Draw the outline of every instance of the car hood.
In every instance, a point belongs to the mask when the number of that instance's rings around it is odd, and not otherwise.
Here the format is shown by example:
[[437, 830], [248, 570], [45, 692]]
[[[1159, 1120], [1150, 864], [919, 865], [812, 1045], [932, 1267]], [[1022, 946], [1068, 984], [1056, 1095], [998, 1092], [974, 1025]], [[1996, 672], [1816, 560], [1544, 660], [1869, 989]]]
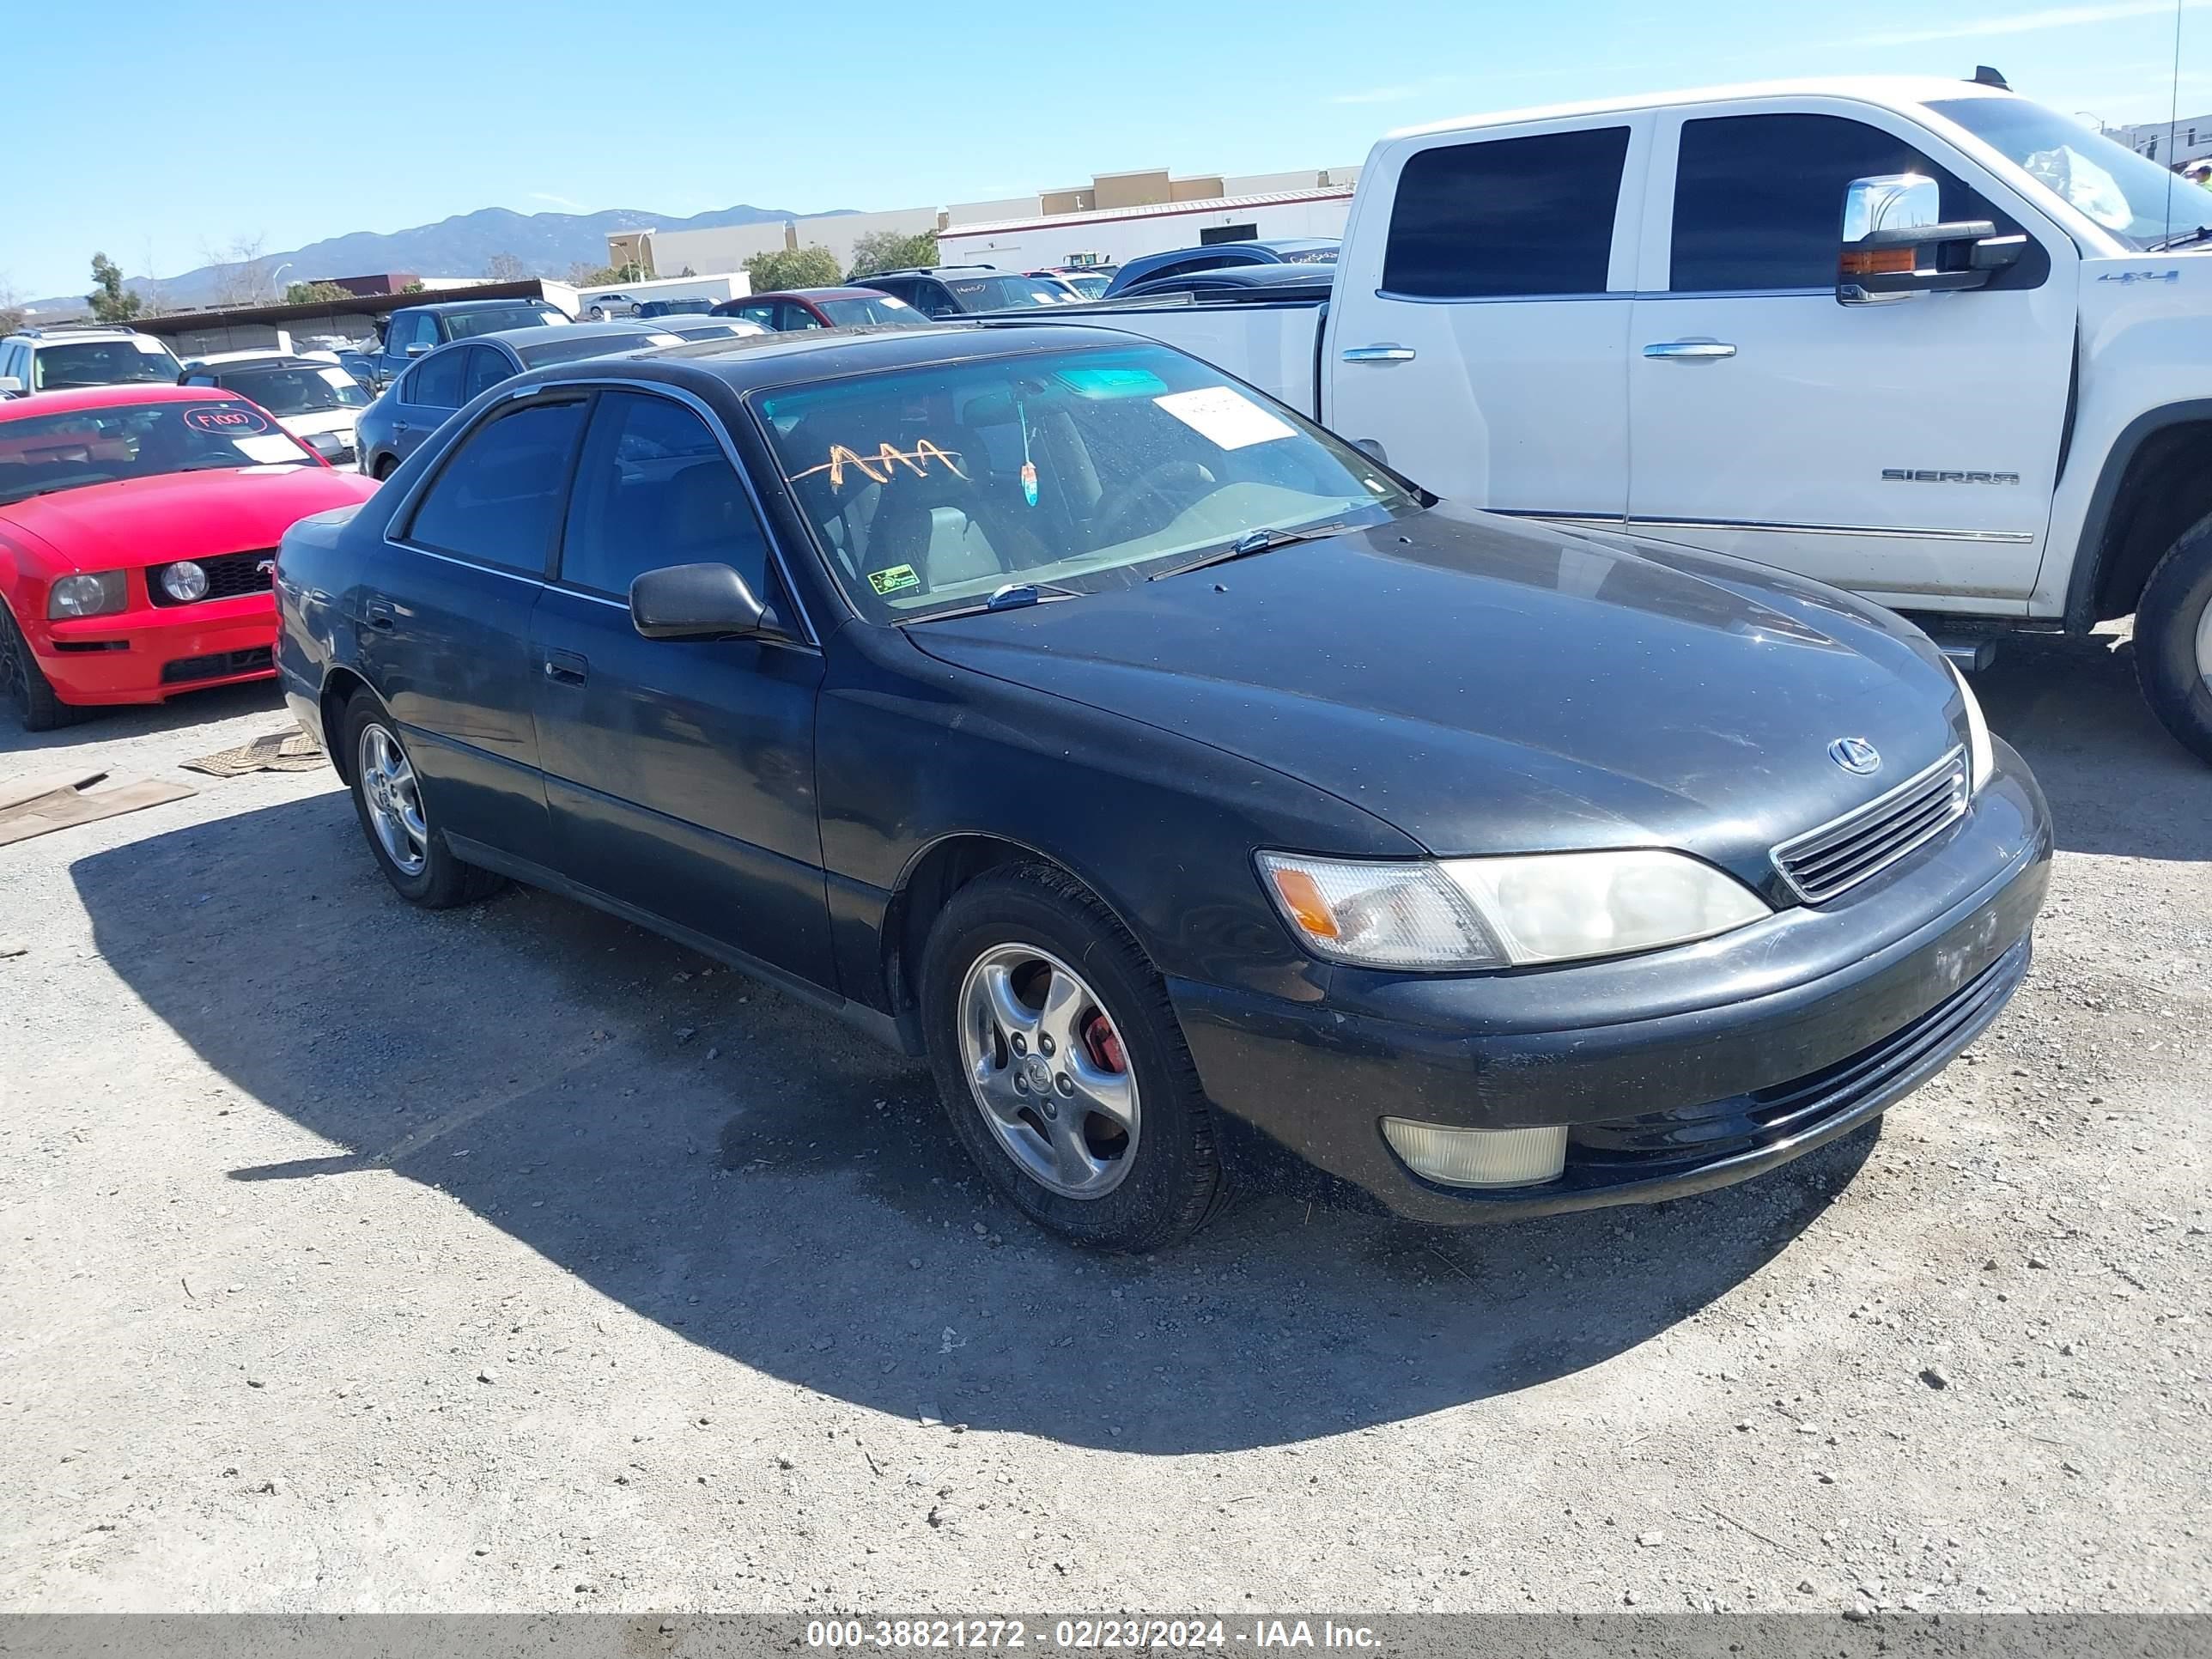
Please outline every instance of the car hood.
[[183, 473], [88, 485], [0, 507], [0, 517], [34, 536], [56, 552], [61, 570], [88, 570], [150, 565], [177, 558], [275, 548], [287, 527], [310, 514], [367, 499], [376, 485], [356, 474], [302, 463]]
[[[1869, 799], [1939, 760], [1962, 739], [1964, 703], [1933, 645], [1898, 619], [1835, 591], [1684, 547], [1550, 529], [1447, 505], [1398, 521], [1095, 596], [908, 627], [908, 640], [938, 659], [1181, 733], [1303, 780], [1362, 807], [1441, 855], [1651, 845], [1684, 848], [1763, 882], [1769, 847]], [[1867, 738], [1883, 758], [1871, 778], [1846, 773], [1827, 751], [1843, 736]]]

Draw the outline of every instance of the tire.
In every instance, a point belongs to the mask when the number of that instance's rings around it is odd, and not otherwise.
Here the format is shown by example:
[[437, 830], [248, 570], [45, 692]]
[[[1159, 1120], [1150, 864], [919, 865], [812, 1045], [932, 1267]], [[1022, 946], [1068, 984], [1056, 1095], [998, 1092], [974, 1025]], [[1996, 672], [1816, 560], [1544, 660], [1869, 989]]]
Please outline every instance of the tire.
[[62, 702], [35, 659], [28, 644], [5, 605], [0, 605], [0, 697], [13, 702], [21, 727], [28, 732], [43, 732], [64, 726], [81, 717], [81, 711]]
[[[357, 692], [346, 708], [340, 723], [356, 812], [374, 857], [390, 884], [406, 900], [426, 909], [445, 908], [481, 899], [504, 884], [502, 878], [459, 860], [429, 819], [397, 726], [371, 696]], [[404, 783], [396, 781], [389, 760], [404, 769]], [[385, 765], [370, 760], [373, 754], [386, 757]]]
[[[1216, 1213], [1229, 1194], [1209, 1106], [1158, 973], [1116, 920], [1084, 886], [1057, 869], [1033, 865], [994, 869], [956, 892], [932, 927], [919, 968], [921, 1012], [933, 1071], [957, 1138], [997, 1188], [1032, 1221], [1081, 1246], [1127, 1253], [1154, 1250], [1184, 1238]], [[1007, 1003], [990, 996], [996, 969], [1030, 1019], [1024, 1024], [1002, 1018]], [[1043, 1007], [1055, 979], [1070, 991], [1057, 1012]], [[992, 1081], [970, 1082], [971, 1057]], [[1118, 1102], [1122, 1121], [1097, 1109]]]
[[2201, 759], [2212, 763], [2212, 517], [2206, 518], [2183, 534], [2154, 568], [2139, 599], [2136, 613], [2135, 653], [2138, 680], [2148, 703], [2171, 734]]

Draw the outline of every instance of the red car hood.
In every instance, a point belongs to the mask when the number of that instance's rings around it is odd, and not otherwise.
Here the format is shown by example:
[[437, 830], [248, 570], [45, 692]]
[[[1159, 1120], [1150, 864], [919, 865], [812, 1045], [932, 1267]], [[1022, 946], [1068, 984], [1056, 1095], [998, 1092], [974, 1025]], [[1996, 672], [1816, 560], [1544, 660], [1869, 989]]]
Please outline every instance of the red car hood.
[[378, 487], [366, 477], [320, 466], [284, 465], [180, 473], [85, 486], [0, 507], [0, 526], [18, 527], [54, 551], [61, 572], [145, 566], [169, 560], [276, 548], [285, 529], [310, 514], [366, 501]]

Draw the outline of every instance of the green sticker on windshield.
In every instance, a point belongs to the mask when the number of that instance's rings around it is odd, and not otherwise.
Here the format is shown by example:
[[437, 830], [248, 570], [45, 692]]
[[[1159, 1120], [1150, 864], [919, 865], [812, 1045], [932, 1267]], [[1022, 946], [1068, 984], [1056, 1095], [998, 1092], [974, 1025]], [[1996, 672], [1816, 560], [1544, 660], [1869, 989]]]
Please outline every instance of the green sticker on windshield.
[[882, 570], [868, 573], [868, 579], [875, 592], [880, 597], [920, 584], [920, 577], [910, 565], [902, 564]]
[[1071, 368], [1059, 370], [1054, 377], [1080, 397], [1103, 398], [1156, 395], [1168, 391], [1166, 384], [1159, 376], [1147, 369], [1116, 368]]

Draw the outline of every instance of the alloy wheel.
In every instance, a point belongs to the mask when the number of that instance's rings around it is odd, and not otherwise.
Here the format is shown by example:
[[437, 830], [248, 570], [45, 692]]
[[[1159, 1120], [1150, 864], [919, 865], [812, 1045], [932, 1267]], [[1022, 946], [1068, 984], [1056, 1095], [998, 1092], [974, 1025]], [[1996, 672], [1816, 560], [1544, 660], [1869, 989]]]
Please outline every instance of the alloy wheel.
[[383, 726], [372, 722], [362, 729], [357, 754], [357, 769], [363, 797], [374, 832], [387, 858], [404, 876], [421, 875], [426, 866], [428, 832], [412, 766], [393, 735]]
[[2195, 636], [2195, 658], [2198, 676], [2212, 689], [2212, 598], [2209, 598], [2200, 613]]
[[1028, 1176], [1054, 1194], [1085, 1201], [1103, 1198], [1120, 1185], [1133, 1165], [1142, 1127], [1139, 1089], [1117, 1027], [1095, 990], [1065, 962], [1033, 945], [1009, 943], [978, 957], [963, 978], [957, 1004], [962, 1062], [975, 1103], [999, 1143]]

